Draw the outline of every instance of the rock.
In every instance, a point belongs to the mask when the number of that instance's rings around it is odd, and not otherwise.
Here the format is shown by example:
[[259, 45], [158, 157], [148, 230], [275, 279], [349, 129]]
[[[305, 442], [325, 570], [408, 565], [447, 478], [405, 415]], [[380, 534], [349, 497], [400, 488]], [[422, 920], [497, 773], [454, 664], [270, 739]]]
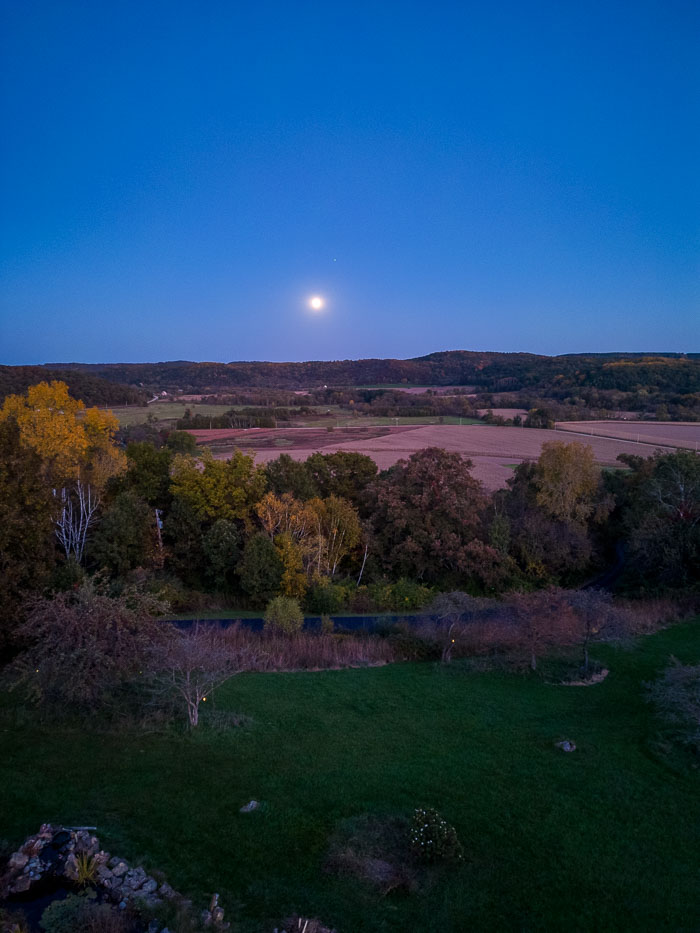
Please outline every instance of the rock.
[[100, 883], [105, 884], [109, 881], [114, 877], [113, 873], [106, 865], [102, 864], [97, 867], [96, 872], [96, 877]]
[[20, 852], [16, 852], [11, 855], [8, 864], [8, 868], [13, 871], [21, 871], [26, 866], [29, 861], [29, 857], [27, 854]]
[[220, 907], [216, 906], [211, 912], [212, 919], [215, 924], [222, 924], [224, 917], [224, 910]]
[[20, 852], [24, 853], [30, 856], [34, 856], [39, 853], [45, 844], [45, 840], [36, 837], [32, 837], [26, 841], [20, 849]]
[[109, 896], [112, 901], [117, 902], [121, 901], [124, 896], [125, 890], [123, 885], [119, 883], [118, 879], [110, 879], [114, 882], [109, 889]]
[[99, 849], [99, 841], [96, 836], [92, 836], [88, 831], [82, 830], [75, 833], [75, 846], [76, 850], [87, 855], [93, 855], [97, 853]]
[[15, 881], [11, 887], [11, 893], [19, 894], [28, 891], [34, 880], [28, 876], [30, 875], [22, 875]]
[[143, 868], [139, 867], [127, 872], [124, 878], [124, 885], [134, 890], [135, 890], [141, 887], [147, 879], [148, 876]]
[[112, 876], [100, 880], [101, 885], [108, 891], [114, 892], [122, 888], [122, 879], [116, 877], [112, 875]]
[[241, 813], [246, 813], [251, 812], [255, 810], [259, 807], [259, 802], [255, 800], [251, 800], [249, 803], [241, 807], [240, 810]]
[[[99, 848], [99, 839], [90, 832], [94, 827], [66, 827], [44, 824], [39, 833], [28, 838], [8, 861], [7, 870], [0, 879], [0, 896], [23, 895], [39, 880], [52, 878], [55, 885], [61, 877], [76, 882], [79, 876], [79, 858], [85, 855], [94, 865], [97, 896], [104, 900], [108, 899], [122, 910], [135, 901], [141, 901], [147, 909], [163, 903], [163, 898], [176, 900], [183, 910], [191, 910], [192, 902], [185, 899], [166, 882], [160, 884], [141, 867], [131, 868], [126, 861]], [[223, 917], [216, 895], [212, 900], [212, 907], [216, 908], [215, 922]], [[161, 927], [155, 920], [150, 933], [156, 933]], [[227, 929], [230, 925], [218, 923], [217, 930]], [[159, 933], [170, 933], [166, 927]], [[252, 800], [253, 808], [258, 805]], [[210, 906], [210, 924], [212, 910]]]
[[576, 746], [574, 742], [570, 740], [562, 740], [562, 741], [555, 743], [556, 747], [566, 752], [572, 752], [576, 750]]
[[77, 857], [72, 853], [67, 857], [64, 867], [63, 873], [68, 880], [77, 881], [79, 876]]

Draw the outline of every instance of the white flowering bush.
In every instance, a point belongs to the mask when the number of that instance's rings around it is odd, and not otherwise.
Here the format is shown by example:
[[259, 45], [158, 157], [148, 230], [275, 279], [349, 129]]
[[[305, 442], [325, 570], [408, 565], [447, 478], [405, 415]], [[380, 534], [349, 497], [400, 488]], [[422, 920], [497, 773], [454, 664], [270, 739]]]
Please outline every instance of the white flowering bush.
[[462, 846], [457, 836], [455, 828], [444, 820], [434, 808], [418, 808], [414, 811], [410, 833], [410, 842], [413, 853], [422, 861], [428, 862], [445, 861], [461, 861], [464, 855]]

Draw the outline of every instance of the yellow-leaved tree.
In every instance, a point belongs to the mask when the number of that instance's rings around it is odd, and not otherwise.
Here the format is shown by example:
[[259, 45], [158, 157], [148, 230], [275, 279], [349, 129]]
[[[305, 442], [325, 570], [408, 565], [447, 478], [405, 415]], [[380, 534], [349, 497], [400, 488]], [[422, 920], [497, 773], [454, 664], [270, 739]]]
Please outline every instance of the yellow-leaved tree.
[[304, 598], [308, 585], [307, 576], [304, 567], [302, 547], [286, 533], [278, 534], [274, 542], [284, 568], [281, 581], [281, 589], [284, 596], [300, 599]]
[[56, 502], [55, 526], [56, 534], [68, 557], [82, 560], [88, 530], [95, 522], [102, 493], [108, 480], [126, 469], [126, 455], [117, 445], [114, 437], [119, 426], [118, 419], [110, 412], [92, 408], [86, 409], [84, 403], [71, 397], [67, 385], [59, 380], [30, 386], [25, 395], [11, 395], [6, 398], [0, 413], [0, 421], [14, 420], [18, 426], [21, 444], [35, 451], [41, 459], [43, 478], [53, 491]]
[[554, 441], [544, 443], [536, 467], [535, 483], [537, 488], [536, 501], [550, 516], [561, 521], [584, 524], [595, 511], [599, 493], [601, 470], [595, 462], [593, 448], [578, 442], [567, 443]]
[[295, 498], [292, 494], [288, 492], [278, 496], [271, 492], [267, 492], [256, 506], [256, 511], [265, 532], [273, 540], [280, 534], [288, 535], [296, 544], [302, 543], [314, 529], [316, 524], [316, 515], [306, 502]]
[[326, 499], [314, 498], [307, 503], [316, 516], [316, 537], [318, 548], [316, 555], [318, 574], [334, 576], [341, 562], [360, 542], [362, 535], [362, 529], [357, 511], [348, 500], [331, 494]]
[[[294, 586], [298, 586], [298, 573], [302, 563], [308, 580], [317, 579], [326, 576], [334, 576], [341, 562], [359, 543], [362, 533], [359, 517], [353, 505], [346, 499], [333, 495], [324, 499], [315, 498], [305, 502], [295, 498], [290, 492], [279, 496], [269, 492], [257, 504], [255, 509], [265, 532], [275, 544], [289, 573], [289, 580], [295, 579]], [[297, 595], [286, 590], [285, 595]]]

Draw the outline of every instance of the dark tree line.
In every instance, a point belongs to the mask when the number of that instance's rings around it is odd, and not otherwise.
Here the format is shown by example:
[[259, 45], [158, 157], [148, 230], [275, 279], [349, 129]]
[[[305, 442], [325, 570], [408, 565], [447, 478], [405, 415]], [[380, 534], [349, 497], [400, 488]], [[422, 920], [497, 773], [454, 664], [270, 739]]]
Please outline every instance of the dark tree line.
[[0, 366], [0, 405], [6, 396], [13, 394], [22, 394], [31, 386], [43, 381], [61, 380], [67, 383], [71, 394], [74, 398], [83, 400], [87, 406], [99, 406], [144, 405], [149, 397], [148, 393], [141, 388], [114, 382], [88, 371], [68, 370], [55, 371], [41, 366]]

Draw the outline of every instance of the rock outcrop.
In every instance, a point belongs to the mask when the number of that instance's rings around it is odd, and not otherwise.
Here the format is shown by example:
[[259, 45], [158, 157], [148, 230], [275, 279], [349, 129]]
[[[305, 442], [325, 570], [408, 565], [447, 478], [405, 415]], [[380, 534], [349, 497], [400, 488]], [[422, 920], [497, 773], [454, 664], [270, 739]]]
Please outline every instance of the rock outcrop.
[[[67, 827], [43, 824], [38, 833], [30, 837], [10, 856], [4, 873], [0, 879], [0, 900], [31, 896], [32, 887], [43, 888], [48, 880], [57, 884], [90, 885], [102, 899], [124, 909], [131, 902], [138, 901], [153, 908], [164, 900], [175, 900], [188, 907], [192, 904], [165, 882], [158, 882], [141, 867], [131, 867], [127, 861], [101, 849], [99, 841], [90, 827]], [[225, 930], [231, 926], [223, 920], [223, 911], [218, 904], [218, 895], [214, 895], [210, 909], [202, 914], [203, 924], [215, 930]]]

